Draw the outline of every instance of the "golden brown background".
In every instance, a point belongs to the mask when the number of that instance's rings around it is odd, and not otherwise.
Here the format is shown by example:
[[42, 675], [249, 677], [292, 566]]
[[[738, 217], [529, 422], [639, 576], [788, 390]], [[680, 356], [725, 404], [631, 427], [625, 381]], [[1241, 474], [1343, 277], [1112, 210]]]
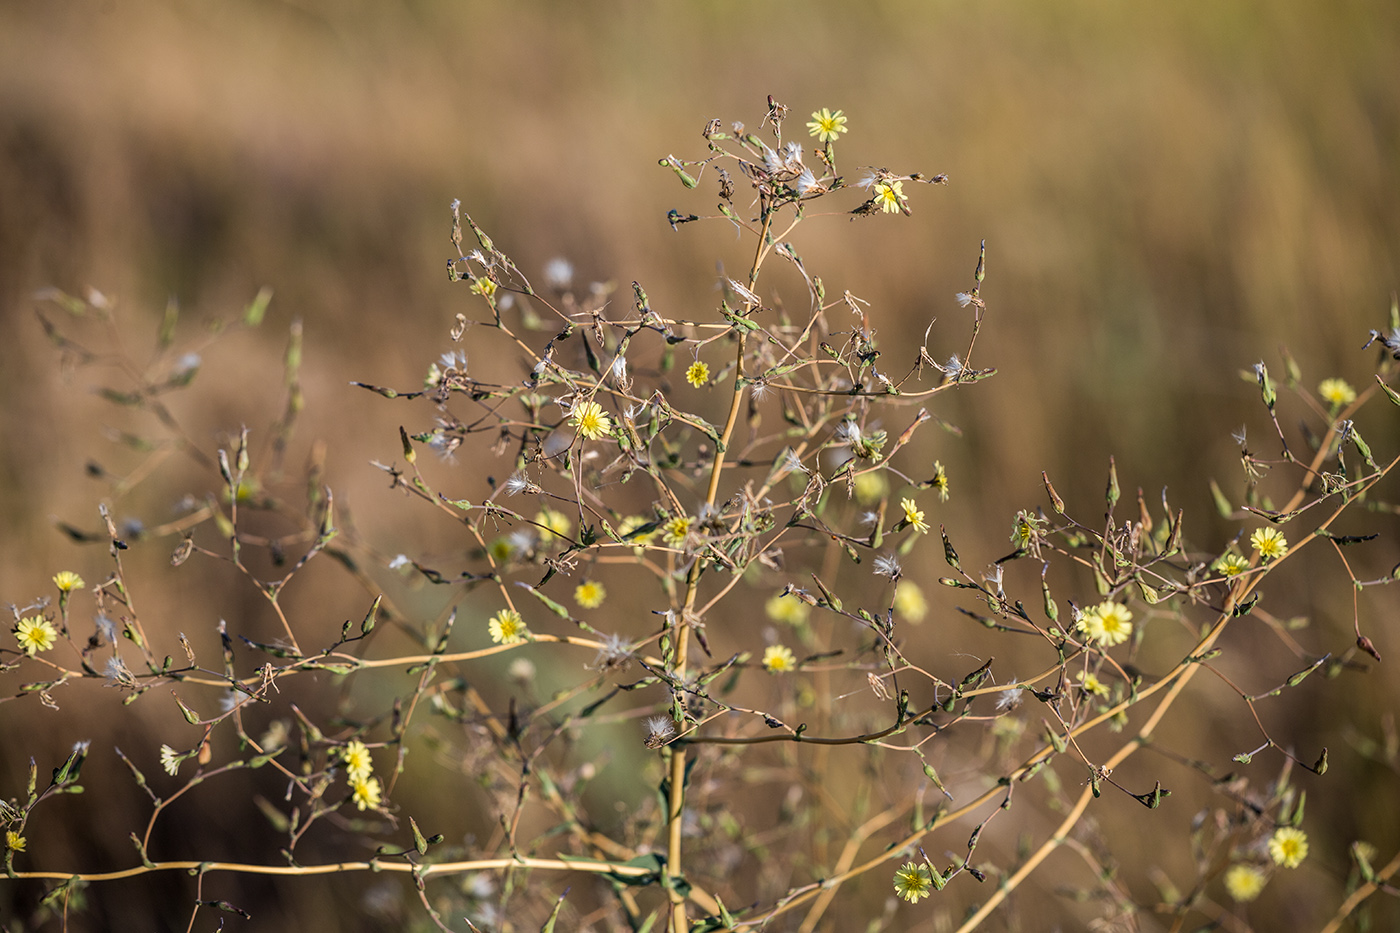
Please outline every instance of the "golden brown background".
[[[850, 116], [840, 163], [949, 174], [947, 188], [909, 188], [913, 217], [818, 221], [804, 227], [803, 258], [829, 285], [868, 299], [885, 346], [906, 347], [933, 319], [939, 355], [958, 349], [967, 323], [952, 294], [968, 287], [979, 240], [987, 240], [989, 323], [978, 354], [1001, 373], [938, 408], [965, 436], [928, 438], [922, 453], [948, 464], [956, 498], [939, 512], [973, 567], [1002, 555], [1014, 510], [1043, 503], [1041, 469], [1086, 516], [1098, 511], [1110, 453], [1126, 489], [1168, 487], [1196, 546], [1218, 550], [1239, 527], [1215, 516], [1205, 481], [1214, 475], [1237, 501], [1242, 477], [1230, 432], [1248, 421], [1253, 448], [1274, 454], [1256, 389], [1236, 374], [1288, 345], [1312, 386], [1328, 375], [1368, 384], [1374, 351], [1359, 352], [1369, 328], [1385, 326], [1400, 254], [1400, 9], [1390, 2], [1035, 3], [625, 2], [179, 3], [135, 0], [0, 6], [0, 511], [0, 600], [25, 605], [62, 568], [100, 580], [110, 567], [102, 547], [78, 547], [53, 529], [55, 519], [94, 529], [105, 486], [84, 473], [90, 460], [128, 470], [136, 460], [102, 433], [141, 424], [95, 400], [91, 388], [120, 381], [101, 368], [64, 373], [34, 314], [36, 289], [99, 290], [117, 303], [129, 353], [143, 361], [168, 299], [182, 306], [182, 340], [198, 340], [200, 320], [232, 316], [264, 285], [276, 292], [266, 325], [208, 349], [195, 390], [173, 404], [207, 452], [244, 424], [263, 435], [282, 404], [279, 361], [290, 320], [305, 322], [307, 407], [289, 463], [296, 467], [315, 437], [327, 442], [328, 481], [359, 533], [384, 554], [450, 550], [453, 536], [389, 491], [368, 460], [399, 457], [397, 425], [428, 426], [426, 414], [347, 387], [351, 379], [410, 388], [447, 344], [452, 314], [482, 310], [446, 278], [448, 203], [456, 197], [529, 274], [566, 255], [584, 280], [642, 281], [662, 313], [698, 318], [712, 308], [716, 260], [738, 270], [746, 257], [727, 224], [668, 229], [666, 210], [709, 211], [713, 191], [685, 192], [657, 158], [700, 156], [707, 119], [760, 121], [768, 93], [804, 115], [826, 105]], [[113, 691], [89, 683], [65, 689], [57, 713], [28, 698], [0, 704], [0, 796], [20, 796], [31, 754], [45, 776], [74, 740], [94, 739], [87, 795], [45, 805], [21, 865], [83, 869], [132, 865], [127, 833], [145, 820], [111, 745], [155, 766], [155, 750], [180, 722], [159, 689], [123, 711]], [[1314, 857], [1250, 908], [1258, 929], [1317, 927], [1339, 901], [1348, 843], [1366, 837], [1388, 858], [1400, 837], [1395, 776], [1356, 755], [1354, 736], [1376, 736], [1398, 697], [1383, 668], [1322, 683], [1277, 702], [1269, 725], [1305, 758], [1330, 745], [1333, 773], [1306, 781]], [[244, 617], [252, 635], [275, 636], [256, 596], [211, 568], [170, 569], [164, 540], [127, 557], [148, 623], [215, 653], [214, 623]], [[217, 893], [254, 912], [256, 929], [388, 929], [355, 904], [364, 880], [224, 881]], [[158, 841], [162, 856], [277, 861], [276, 846], [246, 812], [247, 788], [237, 782], [197, 795]], [[1300, 637], [1314, 654], [1349, 647], [1350, 591], [1336, 561], [1315, 560], [1269, 592], [1280, 615], [1312, 614], [1317, 624]], [[184, 928], [189, 879], [170, 877], [95, 889], [77, 928]], [[1223, 689], [1173, 727], [1181, 751], [1219, 763], [1258, 743], [1243, 707]], [[1141, 863], [1181, 868], [1192, 805], [1174, 800], [1157, 813], [1123, 812], [1119, 831], [1144, 841], [1132, 889], [1150, 900]], [[309, 631], [332, 631], [366, 605], [335, 573], [313, 571], [288, 600]], [[115, 510], [159, 525], [186, 492], [210, 489], [213, 478], [174, 461]], [[1392, 516], [1368, 515], [1341, 529], [1384, 536], [1357, 556], [1360, 576], [1382, 576], [1398, 560]], [[1361, 595], [1363, 623], [1387, 659], [1400, 655], [1393, 594], [1377, 588]], [[979, 645], [972, 623], [942, 609], [923, 631], [932, 660]], [[34, 908], [34, 888], [0, 881], [0, 921], [24, 930]], [[876, 871], [852, 897], [851, 925], [879, 914], [889, 877]], [[1380, 456], [1395, 450], [1394, 415], [1376, 406], [1360, 423]], [[470, 455], [434, 474], [468, 497], [486, 488]], [[1247, 680], [1250, 658], [1269, 661], [1249, 689], [1275, 684], [1294, 659], [1268, 650], [1232, 662]], [[449, 774], [415, 799], [451, 809], [460, 781]], [[930, 928], [932, 911], [903, 907], [891, 929]], [[1261, 755], [1251, 776], [1267, 782], [1279, 760]], [[1093, 914], [1057, 901], [1064, 923]], [[1377, 929], [1400, 922], [1393, 906], [1381, 906]]]

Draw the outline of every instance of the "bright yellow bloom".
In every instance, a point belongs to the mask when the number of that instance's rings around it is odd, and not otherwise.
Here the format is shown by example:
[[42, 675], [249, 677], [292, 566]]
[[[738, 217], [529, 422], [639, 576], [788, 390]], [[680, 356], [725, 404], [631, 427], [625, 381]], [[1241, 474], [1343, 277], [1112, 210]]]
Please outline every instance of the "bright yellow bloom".
[[779, 593], [768, 599], [765, 604], [765, 614], [774, 621], [795, 626], [805, 623], [810, 614], [811, 606], [807, 603], [790, 594], [786, 595]]
[[369, 777], [372, 771], [372, 759], [369, 749], [360, 740], [353, 740], [344, 747], [340, 755], [345, 764], [348, 777], [351, 782], [359, 781]]
[[570, 535], [572, 528], [570, 520], [562, 513], [546, 508], [535, 515], [535, 522], [540, 526], [541, 542], [547, 542], [556, 537], [566, 538]]
[[473, 277], [470, 287], [470, 291], [491, 300], [497, 290], [497, 284], [492, 280], [486, 277]]
[[13, 830], [7, 830], [5, 840], [7, 848], [13, 851], [24, 851], [27, 844], [26, 838]]
[[1081, 688], [1087, 693], [1105, 697], [1109, 695], [1109, 688], [1093, 673], [1087, 673], [1081, 672], [1078, 676]]
[[1254, 865], [1244, 864], [1235, 864], [1226, 872], [1224, 880], [1227, 891], [1233, 900], [1240, 902], [1248, 902], [1256, 899], [1263, 889], [1267, 881], [1267, 877], [1263, 871]]
[[932, 875], [928, 867], [913, 862], [909, 862], [895, 872], [894, 886], [898, 896], [914, 904], [921, 898], [929, 896], [934, 887]]
[[1257, 529], [1251, 534], [1250, 541], [1253, 548], [1260, 553], [1261, 559], [1267, 562], [1276, 559], [1284, 554], [1287, 550], [1288, 545], [1285, 536], [1275, 529], [1266, 527]]
[[378, 808], [382, 799], [382, 788], [378, 778], [370, 777], [356, 780], [352, 780], [352, 798], [357, 808], [362, 811], [368, 808]]
[[771, 673], [782, 673], [796, 670], [796, 660], [792, 651], [784, 645], [769, 645], [765, 651], [762, 663], [766, 670]]
[[670, 519], [662, 525], [661, 530], [664, 542], [673, 547], [678, 547], [684, 544], [691, 532], [694, 520], [691, 516], [681, 515]]
[[37, 616], [20, 619], [13, 630], [20, 647], [31, 657], [39, 651], [45, 651], [53, 647], [56, 642], [58, 633], [52, 624], [45, 618]]
[[896, 587], [892, 603], [896, 614], [902, 618], [914, 623], [921, 622], [927, 614], [928, 608], [927, 602], [921, 588], [915, 583], [909, 580], [901, 580]]
[[570, 423], [578, 429], [578, 433], [586, 439], [593, 440], [610, 435], [612, 431], [612, 427], [609, 415], [603, 411], [602, 407], [597, 401], [589, 400], [577, 403], [574, 408], [570, 417]]
[[63, 593], [68, 593], [74, 590], [85, 588], [85, 584], [81, 577], [76, 573], [71, 571], [61, 571], [53, 577], [53, 581], [57, 588]]
[[685, 374], [686, 381], [693, 387], [699, 388], [708, 382], [710, 375], [710, 370], [708, 366], [705, 362], [697, 360], [690, 365]]
[[806, 124], [810, 135], [817, 137], [818, 141], [824, 143], [834, 141], [838, 138], [840, 134], [848, 131], [846, 124], [847, 120], [841, 109], [833, 113], [827, 107], [812, 113], [812, 120]]
[[946, 502], [949, 497], [949, 480], [946, 470], [939, 461], [934, 461], [935, 474], [932, 480], [932, 484], [938, 491], [940, 502]]
[[1306, 835], [1302, 830], [1292, 827], [1281, 827], [1274, 832], [1268, 844], [1269, 853], [1274, 862], [1288, 868], [1297, 867], [1307, 856], [1309, 849]]
[[887, 182], [879, 182], [874, 187], [874, 200], [883, 212], [889, 213], [900, 212], [903, 207], [903, 203], [907, 198], [903, 193], [901, 179]]
[[1356, 391], [1345, 381], [1338, 378], [1329, 378], [1321, 382], [1318, 388], [1319, 395], [1333, 407], [1338, 408], [1351, 403], [1356, 400]]
[[921, 533], [927, 533], [930, 527], [924, 520], [924, 511], [918, 509], [915, 500], [908, 498], [902, 498], [901, 505], [903, 510], [905, 522]]
[[1110, 600], [1084, 611], [1079, 622], [1079, 627], [1087, 637], [1103, 646], [1110, 646], [1123, 643], [1130, 637], [1132, 630], [1132, 614], [1125, 605]]
[[1239, 554], [1228, 553], [1223, 555], [1215, 561], [1214, 568], [1226, 577], [1233, 577], [1247, 570], [1249, 566], [1249, 561]]
[[598, 608], [606, 598], [606, 589], [602, 583], [595, 581], [584, 581], [577, 586], [574, 592], [574, 599], [582, 608], [593, 609]]
[[520, 614], [515, 609], [504, 609], [489, 619], [489, 631], [494, 643], [507, 645], [514, 644], [527, 640], [530, 634]]

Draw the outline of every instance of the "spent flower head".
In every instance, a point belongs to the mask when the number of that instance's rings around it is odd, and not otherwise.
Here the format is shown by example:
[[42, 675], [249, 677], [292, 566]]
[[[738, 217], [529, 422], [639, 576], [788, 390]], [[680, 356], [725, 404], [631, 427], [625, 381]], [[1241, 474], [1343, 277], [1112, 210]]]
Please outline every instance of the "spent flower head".
[[169, 775], [173, 776], [177, 773], [183, 757], [168, 745], [163, 744], [160, 749], [160, 761], [163, 768]]
[[500, 611], [489, 619], [489, 632], [494, 643], [506, 645], [516, 644], [526, 641], [530, 634], [527, 627], [518, 611], [508, 608]]
[[665, 745], [676, 733], [676, 724], [669, 716], [655, 716], [647, 719], [645, 723], [646, 735], [645, 743], [648, 748], [657, 749]]
[[1251, 546], [1259, 553], [1262, 560], [1266, 562], [1279, 558], [1287, 551], [1288, 544], [1285, 536], [1276, 529], [1269, 527], [1254, 530], [1250, 537]]
[[841, 133], [847, 132], [847, 119], [839, 109], [833, 113], [827, 107], [812, 113], [812, 119], [806, 125], [811, 136], [817, 137], [818, 141], [823, 143], [835, 141]]

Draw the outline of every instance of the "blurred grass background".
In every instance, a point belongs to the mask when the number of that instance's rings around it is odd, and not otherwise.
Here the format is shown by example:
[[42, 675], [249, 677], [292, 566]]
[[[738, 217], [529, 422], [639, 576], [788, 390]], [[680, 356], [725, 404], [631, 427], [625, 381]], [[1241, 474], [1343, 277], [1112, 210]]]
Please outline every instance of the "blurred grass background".
[[[987, 240], [989, 321], [977, 357], [1001, 373], [938, 408], [965, 436], [929, 438], [920, 452], [949, 466], [955, 500], [938, 511], [972, 567], [1002, 555], [1014, 510], [1041, 503], [1040, 470], [1083, 515], [1096, 515], [1111, 453], [1124, 485], [1187, 508], [1191, 541], [1218, 550], [1239, 526], [1215, 517], [1205, 480], [1214, 475], [1238, 502], [1241, 476], [1231, 431], [1249, 422], [1252, 449], [1274, 451], [1257, 393], [1237, 372], [1289, 345], [1311, 386], [1333, 374], [1365, 386], [1375, 357], [1358, 352], [1369, 328], [1384, 328], [1400, 252], [1400, 13], [1391, 2], [1118, 4], [1106, 2], [678, 3], [180, 3], [137, 0], [0, 6], [0, 516], [0, 598], [23, 606], [62, 568], [101, 579], [107, 558], [56, 533], [53, 519], [93, 528], [102, 487], [83, 470], [92, 459], [130, 468], [101, 433], [117, 416], [92, 396], [94, 372], [63, 373], [33, 314], [38, 288], [97, 289], [116, 301], [139, 360], [169, 299], [183, 307], [187, 336], [201, 319], [234, 313], [264, 285], [276, 291], [267, 326], [216, 345], [179, 413], [209, 451], [244, 423], [265, 430], [282, 406], [278, 362], [291, 318], [305, 322], [307, 405], [292, 466], [313, 437], [327, 443], [327, 480], [361, 533], [385, 553], [452, 548], [452, 528], [425, 528], [366, 461], [398, 456], [397, 425], [427, 416], [347, 387], [350, 379], [409, 388], [444, 349], [453, 314], [482, 311], [446, 279], [448, 203], [456, 197], [528, 274], [565, 255], [583, 280], [641, 281], [662, 313], [699, 317], [711, 309], [717, 259], [733, 272], [748, 256], [727, 224], [668, 229], [666, 210], [708, 212], [714, 191], [685, 192], [657, 158], [699, 156], [709, 118], [759, 123], [768, 93], [792, 107], [791, 139], [814, 108], [843, 108], [851, 121], [837, 154], [848, 177], [866, 165], [950, 175], [949, 187], [909, 189], [913, 217], [807, 223], [798, 244], [810, 269], [866, 300], [892, 358], [937, 318], [929, 348], [942, 358], [962, 347], [967, 323], [952, 294], [968, 287], [979, 239]], [[1284, 916], [1308, 929], [1338, 902], [1346, 843], [1365, 835], [1388, 857], [1399, 836], [1394, 779], [1348, 752], [1347, 731], [1376, 736], [1398, 693], [1376, 675], [1331, 681], [1272, 721], [1306, 758], [1323, 743], [1351, 785], [1308, 784], [1317, 857], [1252, 908], [1262, 930]], [[53, 713], [28, 700], [0, 705], [0, 795], [21, 794], [29, 755], [59, 757], [76, 738], [95, 738], [92, 769], [118, 769], [110, 745], [152, 757], [171, 721], [155, 693], [118, 716], [112, 693], [83, 684]], [[245, 613], [254, 638], [267, 610], [221, 573], [168, 566], [166, 541], [127, 558], [147, 588], [143, 612], [214, 652], [213, 623]], [[50, 809], [31, 835], [34, 864], [114, 868], [134, 861], [125, 836], [140, 800], [122, 789], [98, 790]], [[221, 882], [264, 907], [259, 928], [376, 928], [356, 905], [360, 881]], [[278, 860], [236, 809], [196, 804], [162, 843], [165, 856]], [[1343, 651], [1350, 642], [1350, 590], [1334, 561], [1292, 582], [1318, 624], [1304, 636], [1310, 652]], [[1189, 754], [1219, 762], [1256, 744], [1245, 713], [1225, 690], [1173, 736]], [[150, 925], [182, 924], [189, 898], [183, 879], [162, 880], [169, 904], [152, 904], [150, 880], [91, 891], [96, 917], [151, 917]], [[329, 630], [363, 613], [364, 601], [315, 569], [289, 600]], [[173, 463], [160, 482], [120, 503], [119, 513], [159, 524], [186, 492], [207, 489], [210, 478]], [[1377, 577], [1397, 561], [1393, 519], [1375, 515], [1340, 530], [1385, 534], [1357, 563]], [[1389, 411], [1371, 410], [1360, 423], [1380, 455], [1398, 438]], [[0, 917], [18, 929], [34, 898], [0, 884]], [[1362, 621], [1395, 615], [1389, 592], [1367, 591]], [[1168, 817], [1183, 838], [1190, 811], [1132, 815], [1125, 828]], [[469, 454], [457, 465], [465, 496], [485, 488]], [[876, 871], [855, 903], [881, 904], [889, 879]], [[1400, 648], [1393, 630], [1367, 628], [1384, 656]], [[960, 648], [979, 637], [949, 616]], [[472, 359], [504, 375], [511, 360]]]

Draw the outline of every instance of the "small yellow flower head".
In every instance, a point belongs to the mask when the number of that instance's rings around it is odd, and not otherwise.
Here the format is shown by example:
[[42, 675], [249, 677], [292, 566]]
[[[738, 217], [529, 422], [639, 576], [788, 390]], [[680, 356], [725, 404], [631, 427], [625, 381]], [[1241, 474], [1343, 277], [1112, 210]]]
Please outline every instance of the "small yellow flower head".
[[[634, 515], [625, 517], [616, 529], [619, 537], [626, 539], [632, 534], [650, 523], [648, 519], [639, 515]], [[653, 530], [632, 536], [628, 541], [633, 547], [634, 553], [640, 555], [646, 545], [650, 544], [657, 534], [657, 530]]]
[[1109, 690], [1107, 686], [1093, 673], [1087, 673], [1081, 672], [1078, 676], [1081, 687], [1086, 693], [1104, 697], [1108, 696]]
[[903, 619], [915, 623], [921, 622], [927, 614], [928, 608], [927, 602], [921, 588], [915, 583], [909, 580], [901, 580], [896, 587], [892, 603], [896, 614]]
[[934, 466], [935, 474], [932, 480], [932, 484], [938, 491], [940, 502], [946, 502], [949, 497], [949, 479], [945, 468], [939, 461], [935, 461]]
[[693, 387], [699, 388], [707, 383], [710, 377], [710, 370], [708, 364], [699, 360], [695, 360], [688, 368], [685, 374], [686, 381]]
[[1243, 572], [1249, 568], [1249, 561], [1241, 555], [1233, 553], [1226, 553], [1215, 561], [1214, 568], [1226, 577], [1233, 577]]
[[1238, 902], [1249, 902], [1257, 898], [1262, 891], [1267, 881], [1267, 877], [1261, 869], [1253, 865], [1245, 864], [1235, 864], [1227, 871], [1224, 878], [1227, 891], [1232, 899]]
[[162, 745], [160, 751], [160, 761], [163, 768], [169, 775], [174, 776], [178, 771], [182, 758], [174, 749], [167, 745]]
[[16, 625], [13, 631], [20, 646], [28, 655], [33, 656], [39, 651], [45, 651], [53, 647], [57, 639], [57, 631], [47, 619], [39, 616], [22, 618]]
[[382, 800], [382, 788], [378, 778], [369, 777], [352, 781], [352, 798], [357, 808], [362, 811], [369, 808], [378, 808]]
[[7, 830], [5, 837], [6, 847], [12, 851], [24, 851], [27, 844], [26, 838], [13, 830]]
[[348, 777], [352, 783], [369, 777], [372, 771], [373, 762], [369, 749], [360, 740], [352, 740], [341, 750], [341, 757], [345, 764]]
[[1251, 545], [1260, 555], [1262, 560], [1267, 562], [1276, 559], [1281, 556], [1287, 551], [1288, 545], [1285, 536], [1274, 528], [1267, 527], [1258, 529], [1251, 534], [1250, 541]]
[[860, 473], [854, 478], [854, 489], [856, 497], [860, 504], [868, 506], [877, 502], [885, 496], [889, 490], [888, 481], [884, 474], [883, 470]]
[[1357, 392], [1345, 381], [1338, 378], [1329, 378], [1321, 382], [1318, 388], [1319, 395], [1334, 408], [1339, 408], [1355, 401]]
[[595, 581], [584, 581], [577, 586], [574, 592], [574, 600], [582, 607], [588, 609], [598, 608], [606, 598], [606, 589], [602, 583]]
[[797, 626], [806, 622], [810, 614], [811, 606], [791, 594], [786, 595], [779, 593], [768, 599], [765, 604], [765, 612], [768, 617], [776, 622]]
[[888, 213], [900, 212], [903, 208], [903, 202], [908, 199], [903, 193], [901, 180], [877, 182], [874, 187], [874, 200], [882, 211]]
[[1039, 528], [1043, 520], [1022, 509], [1017, 515], [1013, 524], [1013, 531], [1010, 539], [1011, 543], [1019, 549], [1029, 549], [1036, 541], [1039, 534]]
[[1103, 646], [1110, 646], [1123, 643], [1130, 637], [1132, 630], [1132, 614], [1125, 605], [1110, 600], [1084, 611], [1079, 621], [1079, 627], [1089, 639]]
[[573, 529], [570, 520], [561, 513], [547, 508], [540, 511], [535, 517], [535, 521], [540, 527], [541, 542], [547, 542], [556, 537], [567, 538]]
[[493, 298], [497, 290], [497, 284], [492, 280], [484, 276], [482, 277], [474, 277], [470, 286], [470, 291], [489, 299]]
[[901, 502], [905, 522], [921, 533], [927, 533], [930, 527], [924, 520], [924, 511], [917, 508], [915, 500], [908, 498], [903, 498]]
[[612, 426], [609, 415], [603, 411], [602, 407], [597, 401], [589, 400], [576, 404], [569, 419], [571, 424], [577, 428], [579, 435], [589, 440], [594, 440], [612, 434]]
[[812, 120], [806, 124], [811, 136], [817, 137], [818, 141], [823, 143], [835, 141], [840, 134], [849, 131], [846, 126], [847, 120], [841, 109], [833, 113], [826, 107], [812, 114]]
[[926, 866], [909, 862], [896, 871], [894, 878], [894, 887], [898, 896], [912, 903], [916, 903], [920, 899], [928, 896], [934, 889], [932, 874]]
[[681, 515], [672, 518], [665, 522], [660, 529], [665, 543], [672, 547], [679, 547], [683, 545], [690, 534], [694, 523], [693, 517], [686, 515]]
[[529, 638], [530, 634], [520, 614], [515, 609], [504, 609], [489, 619], [489, 631], [493, 641], [498, 644], [508, 645], [524, 642]]
[[1309, 849], [1306, 835], [1302, 830], [1292, 827], [1281, 827], [1275, 831], [1268, 843], [1269, 853], [1274, 862], [1288, 868], [1297, 867], [1307, 856]]
[[783, 673], [792, 671], [796, 669], [796, 658], [790, 649], [782, 645], [769, 645], [764, 652], [762, 664], [769, 673]]
[[85, 588], [85, 584], [81, 577], [76, 573], [71, 571], [61, 571], [52, 578], [54, 583], [61, 593], [67, 594], [74, 590]]
[[512, 560], [516, 552], [515, 546], [508, 537], [503, 536], [492, 541], [487, 550], [496, 564], [504, 564]]

